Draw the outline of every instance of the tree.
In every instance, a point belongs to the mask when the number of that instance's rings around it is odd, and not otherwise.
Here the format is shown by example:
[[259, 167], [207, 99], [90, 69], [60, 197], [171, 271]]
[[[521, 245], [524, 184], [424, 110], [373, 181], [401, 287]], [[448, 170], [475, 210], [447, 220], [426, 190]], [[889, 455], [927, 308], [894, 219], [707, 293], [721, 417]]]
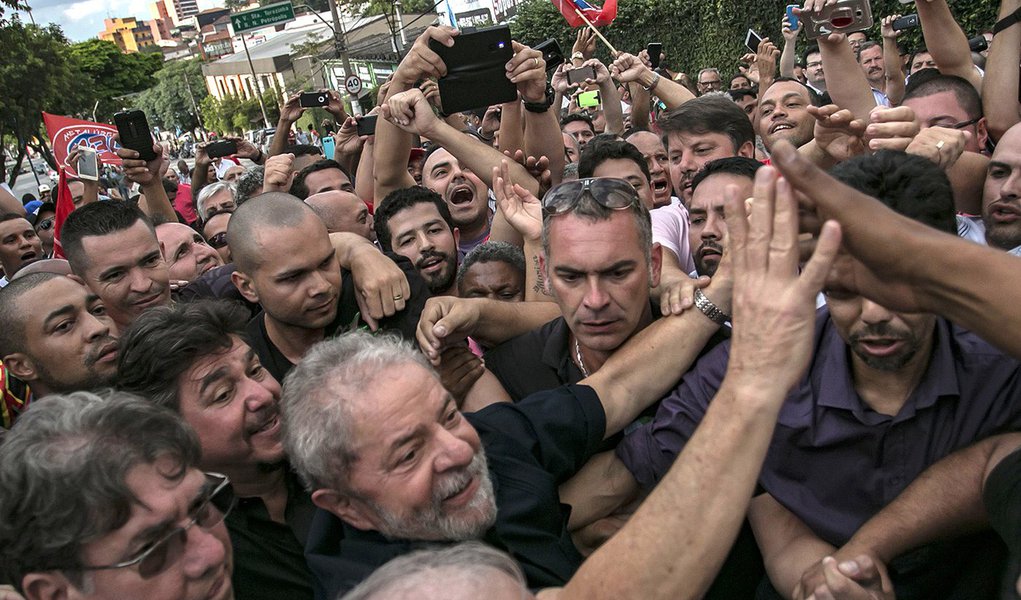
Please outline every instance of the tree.
[[0, 0], [0, 25], [6, 25], [8, 22], [5, 16], [5, 10], [8, 8], [15, 10], [28, 10], [28, 5], [20, 0]]
[[[0, 46], [3, 50], [3, 58], [0, 62], [0, 130], [0, 139], [9, 134], [16, 138], [20, 148], [13, 173], [16, 174], [24, 154], [24, 145], [34, 138], [41, 139], [42, 111], [60, 114], [79, 114], [88, 103], [83, 91], [88, 88], [89, 80], [80, 70], [69, 51], [68, 42], [59, 26], [51, 24], [45, 27], [23, 24], [15, 14], [9, 23], [0, 27]], [[5, 167], [0, 160], [0, 170]], [[48, 160], [52, 162], [52, 156], [47, 156]]]
[[148, 89], [155, 83], [154, 74], [163, 67], [163, 54], [143, 53], [123, 54], [115, 43], [106, 40], [92, 39], [84, 42], [73, 44], [70, 49], [72, 55], [78, 62], [80, 68], [91, 81], [92, 103], [99, 102], [96, 112], [97, 119], [106, 120], [123, 107], [116, 98]]
[[195, 106], [201, 103], [208, 94], [201, 68], [201, 59], [195, 58], [187, 60], [168, 62], [154, 77], [156, 84], [141, 94], [137, 101], [138, 107], [146, 112], [152, 125], [157, 125], [166, 130], [182, 129], [191, 130], [199, 125], [198, 118], [193, 109], [192, 98], [189, 94], [189, 88], [194, 97]]
[[[338, 3], [348, 11], [359, 16], [374, 16], [382, 14], [394, 15], [394, 2], [390, 0], [342, 0]], [[432, 12], [438, 3], [434, 0], [401, 0], [401, 13], [423, 13]]]

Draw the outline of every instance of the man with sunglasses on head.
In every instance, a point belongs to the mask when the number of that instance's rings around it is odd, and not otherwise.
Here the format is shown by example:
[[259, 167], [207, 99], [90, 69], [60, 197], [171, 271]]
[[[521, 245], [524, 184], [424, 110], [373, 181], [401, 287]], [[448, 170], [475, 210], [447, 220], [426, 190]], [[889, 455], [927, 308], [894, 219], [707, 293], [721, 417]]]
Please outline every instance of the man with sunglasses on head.
[[227, 477], [198, 470], [200, 451], [194, 432], [176, 415], [143, 399], [117, 391], [102, 397], [82, 391], [63, 396], [52, 396], [32, 404], [0, 446], [0, 562], [1, 576], [29, 600], [65, 599], [232, 600], [232, 549], [223, 520], [233, 505], [233, 494]]
[[52, 257], [53, 253], [53, 244], [55, 229], [55, 205], [50, 202], [40, 204], [34, 213], [33, 227], [42, 243], [43, 256]]

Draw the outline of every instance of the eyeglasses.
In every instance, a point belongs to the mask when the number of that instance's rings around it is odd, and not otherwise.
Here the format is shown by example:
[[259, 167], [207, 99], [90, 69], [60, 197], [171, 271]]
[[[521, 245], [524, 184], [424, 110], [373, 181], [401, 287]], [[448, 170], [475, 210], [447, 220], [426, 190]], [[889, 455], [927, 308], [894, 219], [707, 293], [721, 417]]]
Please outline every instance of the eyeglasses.
[[209, 246], [215, 249], [223, 248], [228, 245], [227, 239], [227, 235], [225, 231], [216, 234], [210, 237], [207, 242]]
[[36, 225], [36, 229], [39, 230], [46, 231], [54, 227], [54, 218], [50, 217], [41, 221]]
[[211, 491], [203, 497], [197, 506], [189, 515], [189, 520], [182, 526], [178, 527], [150, 545], [134, 558], [111, 565], [87, 565], [65, 569], [80, 571], [118, 569], [138, 565], [139, 575], [143, 578], [150, 578], [160, 573], [182, 554], [187, 543], [188, 529], [197, 524], [203, 529], [208, 531], [220, 524], [235, 506], [236, 499], [228, 477], [218, 473], [205, 473], [206, 489]]
[[979, 117], [967, 121], [963, 121], [953, 124], [947, 125], [947, 127], [954, 129], [961, 129], [977, 124], [983, 117]]
[[553, 216], [569, 212], [577, 206], [579, 200], [586, 194], [601, 206], [614, 210], [624, 210], [640, 203], [639, 198], [634, 188], [624, 180], [615, 178], [587, 178], [565, 182], [549, 190], [543, 198], [542, 205], [544, 213]]

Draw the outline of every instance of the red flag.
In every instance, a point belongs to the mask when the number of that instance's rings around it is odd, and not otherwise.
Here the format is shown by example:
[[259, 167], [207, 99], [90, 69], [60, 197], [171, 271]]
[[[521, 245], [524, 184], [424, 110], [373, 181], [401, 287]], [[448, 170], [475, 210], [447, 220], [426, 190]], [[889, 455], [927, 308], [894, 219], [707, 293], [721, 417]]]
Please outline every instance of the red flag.
[[83, 144], [90, 146], [98, 152], [99, 157], [104, 164], [121, 165], [121, 160], [114, 152], [119, 145], [114, 143], [113, 137], [117, 132], [116, 126], [75, 119], [42, 112], [44, 121], [58, 167], [64, 167], [68, 169], [72, 176], [76, 176], [76, 165], [66, 165], [67, 157], [73, 149]]
[[617, 12], [617, 0], [605, 0], [601, 9], [584, 0], [552, 0], [553, 3], [571, 26], [576, 28], [585, 24], [584, 20], [577, 14], [579, 10], [593, 26], [598, 27], [608, 25], [615, 19]]
[[60, 168], [59, 180], [57, 186], [54, 225], [53, 258], [66, 258], [63, 252], [60, 240], [60, 232], [62, 227], [68, 216], [75, 208], [73, 200], [67, 180], [69, 168]]

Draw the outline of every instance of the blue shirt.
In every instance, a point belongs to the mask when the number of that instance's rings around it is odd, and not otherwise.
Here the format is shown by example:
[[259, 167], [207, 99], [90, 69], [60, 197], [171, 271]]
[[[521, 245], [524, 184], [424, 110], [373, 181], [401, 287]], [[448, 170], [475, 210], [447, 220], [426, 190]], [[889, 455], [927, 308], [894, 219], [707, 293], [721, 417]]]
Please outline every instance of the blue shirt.
[[[808, 525], [822, 540], [838, 547], [930, 465], [957, 449], [995, 433], [1021, 428], [1021, 385], [1018, 362], [966, 331], [940, 318], [936, 321], [932, 354], [923, 378], [896, 416], [883, 415], [870, 409], [855, 392], [849, 360], [849, 349], [837, 332], [825, 307], [817, 315], [814, 357], [805, 378], [791, 391], [782, 407], [759, 481], [762, 488]], [[724, 378], [729, 354], [729, 340], [704, 357], [662, 403], [654, 421], [629, 434], [617, 449], [617, 454], [641, 485], [649, 489], [663, 477], [695, 429]]]

